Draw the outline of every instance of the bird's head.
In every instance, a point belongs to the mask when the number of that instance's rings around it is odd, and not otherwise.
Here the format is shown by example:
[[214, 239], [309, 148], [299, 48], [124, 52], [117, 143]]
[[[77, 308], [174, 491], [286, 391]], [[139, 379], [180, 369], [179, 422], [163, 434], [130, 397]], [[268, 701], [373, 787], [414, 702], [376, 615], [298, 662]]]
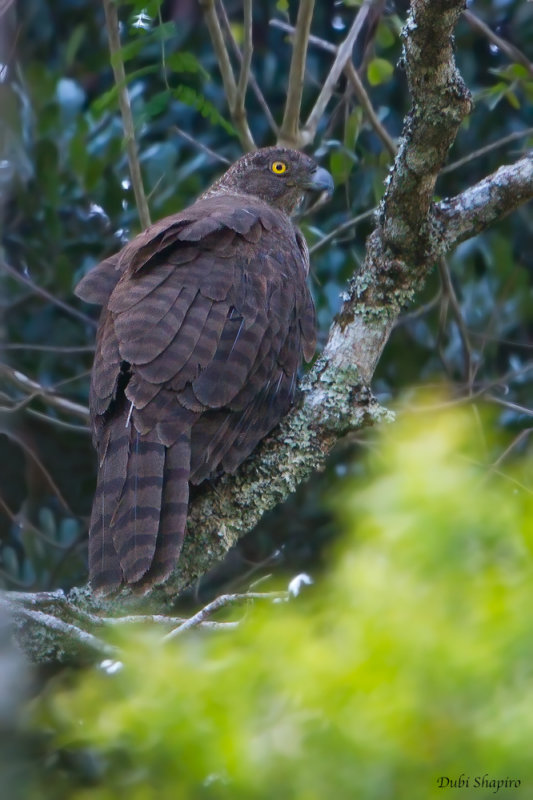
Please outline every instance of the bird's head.
[[267, 147], [250, 152], [235, 162], [204, 196], [208, 196], [217, 193], [233, 193], [253, 195], [290, 214], [294, 213], [301, 200], [307, 192], [327, 192], [330, 196], [333, 191], [333, 180], [328, 171], [321, 167], [308, 155], [292, 149], [281, 147]]

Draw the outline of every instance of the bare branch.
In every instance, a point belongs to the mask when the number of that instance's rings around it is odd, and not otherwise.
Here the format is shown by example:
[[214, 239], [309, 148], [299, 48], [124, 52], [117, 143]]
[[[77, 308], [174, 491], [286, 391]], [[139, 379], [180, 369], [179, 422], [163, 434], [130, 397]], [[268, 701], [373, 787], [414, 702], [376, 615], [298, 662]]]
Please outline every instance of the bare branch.
[[345, 67], [345, 72], [356, 96], [366, 114], [371, 125], [392, 157], [397, 154], [397, 148], [395, 143], [381, 123], [375, 111], [361, 79], [351, 60]]
[[511, 43], [494, 33], [489, 26], [470, 10], [465, 10], [462, 15], [472, 29], [483, 35], [490, 41], [500, 50], [506, 54], [511, 61], [518, 63], [525, 67], [533, 78], [533, 64], [521, 50]]
[[29, 287], [31, 291], [64, 311], [70, 315], [80, 320], [85, 324], [96, 327], [97, 322], [82, 312], [66, 303], [37, 284], [29, 277], [21, 273], [2, 259], [0, 266], [3, 270], [17, 281], [22, 284]]
[[[249, 74], [249, 83], [263, 111], [272, 131], [277, 137], [279, 133], [278, 127], [275, 121], [269, 106], [262, 92], [252, 71], [250, 69]], [[240, 64], [242, 70], [243, 56], [233, 34], [227, 13], [222, 3], [220, 10], [222, 21], [225, 31], [226, 37], [228, 38], [234, 53]]]
[[224, 40], [215, 6], [215, 0], [200, 0], [200, 2], [218, 63], [229, 107], [233, 108], [236, 102], [237, 86], [233, 70]]
[[453, 284], [449, 268], [445, 258], [441, 257], [438, 264], [438, 268], [443, 290], [442, 296], [445, 298], [450, 307], [460, 335], [463, 353], [464, 367], [464, 377], [470, 392], [472, 391], [472, 385], [474, 374], [472, 360], [472, 349], [467, 328]]
[[19, 371], [15, 370], [4, 364], [0, 364], [0, 374], [18, 388], [25, 392], [35, 396], [40, 396], [50, 405], [64, 412], [82, 419], [87, 423], [89, 419], [89, 411], [86, 407], [65, 398], [59, 396]]
[[242, 56], [239, 78], [237, 86], [237, 92], [235, 109], [235, 113], [245, 117], [245, 101], [251, 70], [251, 65], [253, 49], [252, 34], [252, 0], [244, 0], [243, 9], [244, 34]]
[[293, 48], [288, 80], [287, 98], [279, 138], [279, 143], [299, 147], [305, 143], [301, 141], [299, 128], [300, 122], [300, 116], [308, 42], [314, 7], [314, 0], [301, 0], [299, 4]]
[[32, 659], [39, 662], [56, 661], [91, 660], [105, 657], [116, 656], [116, 650], [88, 631], [90, 616], [78, 611], [68, 603], [62, 591], [57, 592], [30, 594], [15, 592], [0, 592], [0, 607], [14, 623], [18, 642]]
[[320, 249], [331, 241], [337, 238], [341, 233], [354, 227], [361, 222], [366, 220], [373, 216], [376, 212], [376, 208], [373, 208], [340, 224], [332, 231], [326, 235], [313, 245], [309, 250], [310, 255]]
[[[392, 156], [395, 156], [397, 149], [395, 143], [379, 120], [361, 79], [352, 61], [350, 60], [345, 64], [344, 71], [360, 104], [367, 115], [369, 121], [376, 133]], [[329, 52], [336, 54], [339, 50], [336, 46], [325, 40], [313, 35], [309, 35], [309, 43], [317, 46]], [[278, 19], [274, 19], [269, 22], [273, 26], [291, 33], [295, 31], [294, 27]]]
[[441, 172], [442, 175], [456, 170], [470, 162], [512, 142], [533, 135], [533, 128], [529, 128], [521, 131], [518, 131], [501, 138], [496, 141], [478, 149], [444, 167]]
[[245, 151], [254, 150], [256, 146], [249, 128], [244, 107], [244, 99], [239, 100], [239, 91], [227, 49], [216, 9], [215, 0], [200, 0], [200, 2], [219, 66], [231, 117], [237, 131], [242, 146]]
[[117, 92], [124, 133], [124, 138], [131, 180], [141, 227], [146, 229], [150, 224], [150, 214], [143, 183], [139, 160], [133, 119], [126, 79], [124, 64], [122, 59], [117, 4], [112, 0], [102, 0], [105, 14], [111, 60]]
[[269, 592], [265, 593], [251, 592], [236, 594], [227, 594], [219, 596], [213, 601], [208, 604], [195, 615], [164, 636], [163, 640], [167, 641], [172, 640], [191, 628], [196, 627], [205, 622], [207, 617], [214, 613], [221, 608], [226, 606], [244, 602], [249, 602], [253, 600], [285, 600], [289, 597], [288, 592]]
[[346, 38], [337, 49], [337, 53], [332, 66], [311, 112], [300, 135], [300, 144], [308, 144], [314, 139], [319, 124], [332, 95], [339, 78], [347, 63], [352, 57], [352, 51], [357, 38], [372, 9], [375, 0], [364, 0]]
[[181, 129], [177, 126], [172, 127], [178, 134], [192, 144], [198, 149], [205, 153], [215, 160], [227, 165], [230, 163], [228, 159], [219, 154]]

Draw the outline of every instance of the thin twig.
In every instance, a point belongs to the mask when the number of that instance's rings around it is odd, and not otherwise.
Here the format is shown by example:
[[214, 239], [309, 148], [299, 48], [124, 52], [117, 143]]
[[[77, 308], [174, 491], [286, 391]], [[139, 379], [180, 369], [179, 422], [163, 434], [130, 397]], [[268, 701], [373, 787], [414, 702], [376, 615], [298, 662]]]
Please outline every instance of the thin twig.
[[486, 399], [489, 401], [507, 408], [522, 414], [533, 417], [533, 409], [518, 404], [498, 397], [494, 395], [486, 395]]
[[19, 282], [31, 288], [32, 292], [40, 296], [44, 299], [63, 310], [70, 315], [80, 320], [86, 324], [96, 328], [97, 322], [77, 309], [69, 305], [52, 294], [42, 287], [36, 284], [33, 280], [17, 270], [6, 262], [2, 260], [0, 266], [5, 272]]
[[[11, 521], [15, 525], [20, 529], [24, 529], [30, 531], [42, 541], [51, 547], [58, 550], [63, 551], [67, 549], [69, 545], [60, 542], [49, 537], [40, 529], [36, 526], [21, 512], [15, 513], [0, 494], [0, 508], [3, 512]], [[25, 585], [24, 581], [20, 581], [19, 585]]]
[[472, 390], [473, 372], [472, 367], [472, 349], [469, 338], [468, 331], [455, 291], [446, 259], [443, 256], [438, 263], [438, 269], [443, 288], [443, 292], [448, 301], [458, 328], [462, 345], [464, 365], [464, 375], [470, 393]]
[[282, 599], [286, 600], [288, 597], [288, 592], [270, 592], [264, 593], [250, 592], [241, 594], [229, 594], [221, 595], [207, 605], [196, 614], [184, 622], [172, 631], [163, 637], [163, 641], [171, 640], [188, 630], [205, 622], [206, 618], [221, 608], [232, 604], [254, 600], [271, 600]]
[[21, 372], [10, 367], [4, 364], [0, 364], [0, 374], [9, 379], [11, 383], [26, 392], [30, 392], [34, 396], [41, 396], [48, 404], [74, 416], [76, 416], [87, 422], [89, 418], [89, 411], [86, 407], [65, 398], [55, 395], [36, 381], [30, 378]]
[[[279, 133], [279, 129], [273, 116], [269, 106], [262, 92], [252, 71], [250, 69], [249, 78], [249, 83], [260, 105], [273, 133], [277, 137]], [[231, 26], [225, 7], [222, 3], [220, 6], [220, 12], [225, 34], [230, 43], [234, 54], [238, 61], [242, 66], [243, 60], [243, 55], [234, 37]]]
[[533, 135], [533, 128], [529, 128], [522, 131], [515, 132], [481, 148], [448, 165], [441, 170], [441, 175], [451, 172], [461, 167], [475, 159], [483, 156], [490, 152], [514, 141], [525, 137]]
[[214, 0], [200, 0], [200, 2], [218, 63], [231, 116], [244, 150], [249, 151], [255, 149], [255, 143], [251, 134], [246, 117], [236, 114], [238, 99], [237, 84], [222, 31]]
[[533, 65], [524, 53], [518, 48], [492, 31], [490, 27], [472, 12], [468, 10], [464, 10], [462, 15], [472, 28], [483, 35], [499, 49], [507, 55], [511, 61], [518, 63], [525, 67], [533, 78]]
[[533, 432], [533, 427], [529, 427], [522, 430], [513, 440], [509, 445], [492, 464], [490, 469], [492, 470], [497, 469], [500, 465], [515, 448]]
[[381, 123], [374, 109], [371, 101], [360, 77], [352, 61], [346, 64], [344, 71], [347, 76], [355, 94], [367, 116], [372, 127], [392, 157], [394, 158], [397, 152], [397, 148], [395, 143]]
[[278, 142], [298, 147], [302, 145], [300, 138], [300, 115], [308, 42], [314, 7], [314, 0], [300, 0], [293, 43], [293, 49], [288, 80], [287, 98]]
[[59, 354], [68, 354], [93, 353], [95, 349], [94, 345], [80, 346], [71, 346], [40, 345], [23, 343], [8, 343], [1, 346], [5, 350], [15, 350], [34, 351], [51, 352]]
[[[395, 143], [381, 123], [373, 107], [370, 99], [362, 81], [352, 61], [351, 60], [345, 64], [344, 71], [361, 106], [366, 113], [369, 121], [376, 133], [392, 156], [396, 155], [397, 149]], [[309, 44], [315, 45], [328, 52], [336, 54], [339, 48], [326, 40], [310, 34], [309, 39]], [[294, 27], [278, 19], [274, 19], [269, 22], [272, 26], [292, 34], [296, 31]]]
[[346, 63], [351, 60], [353, 48], [356, 40], [371, 11], [374, 0], [364, 0], [346, 38], [337, 49], [337, 53], [332, 66], [316, 101], [301, 132], [302, 140], [305, 144], [311, 142], [314, 138], [316, 131]]
[[52, 490], [57, 497], [63, 507], [69, 515], [74, 516], [73, 512], [50, 473], [46, 468], [35, 451], [27, 443], [21, 436], [11, 429], [8, 434], [9, 438], [16, 443], [37, 467]]
[[375, 207], [349, 220], [342, 223], [329, 233], [322, 238], [311, 247], [309, 249], [309, 254], [312, 254], [334, 239], [346, 230], [373, 216], [376, 211]]
[[46, 414], [31, 408], [27, 410], [28, 414], [49, 424], [55, 427], [75, 433], [79, 433], [83, 435], [91, 435], [91, 431], [88, 425], [84, 426], [69, 423], [59, 419], [51, 417]]
[[229, 165], [230, 161], [199, 141], [177, 126], [173, 126], [173, 130], [197, 148], [219, 162]]
[[121, 53], [121, 47], [117, 7], [113, 0], [102, 0], [105, 14], [111, 60], [117, 92], [124, 133], [124, 138], [128, 160], [130, 175], [140, 222], [143, 229], [150, 225], [150, 214], [143, 183], [135, 134], [135, 129], [126, 79], [126, 75]]

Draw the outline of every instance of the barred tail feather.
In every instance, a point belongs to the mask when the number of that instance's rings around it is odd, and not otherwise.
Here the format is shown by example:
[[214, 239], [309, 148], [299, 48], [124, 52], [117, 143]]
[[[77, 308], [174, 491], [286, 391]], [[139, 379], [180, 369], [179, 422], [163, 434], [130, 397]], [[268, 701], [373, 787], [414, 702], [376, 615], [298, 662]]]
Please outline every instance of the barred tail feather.
[[109, 532], [110, 523], [119, 501], [126, 479], [128, 464], [130, 431], [125, 427], [124, 416], [119, 416], [109, 425], [101, 450], [96, 489], [92, 510], [89, 533], [89, 577], [93, 589], [99, 591], [112, 591], [122, 583], [122, 571], [117, 552]]
[[190, 462], [190, 427], [182, 432], [171, 446], [164, 446], [155, 430], [142, 435], [130, 424], [127, 428], [125, 415], [119, 415], [109, 426], [104, 443], [90, 525], [89, 550], [89, 567], [91, 584], [94, 590], [105, 593], [115, 590], [123, 583], [134, 584], [137, 590], [146, 591], [152, 586], [163, 581], [170, 575], [179, 555], [184, 538], [188, 506]]
[[165, 456], [165, 447], [160, 441], [154, 430], [142, 435], [132, 426], [130, 450], [127, 468], [127, 474], [120, 500], [110, 523], [110, 532], [118, 557], [124, 578], [127, 583], [134, 583], [141, 579], [150, 567], [155, 553], [160, 517]]
[[181, 550], [185, 534], [189, 494], [190, 454], [190, 430], [186, 430], [180, 435], [175, 443], [167, 449], [165, 459], [161, 511], [159, 530], [156, 547], [152, 563], [145, 575], [135, 586], [136, 591], [144, 592], [154, 585], [161, 583], [167, 579], [175, 566]]

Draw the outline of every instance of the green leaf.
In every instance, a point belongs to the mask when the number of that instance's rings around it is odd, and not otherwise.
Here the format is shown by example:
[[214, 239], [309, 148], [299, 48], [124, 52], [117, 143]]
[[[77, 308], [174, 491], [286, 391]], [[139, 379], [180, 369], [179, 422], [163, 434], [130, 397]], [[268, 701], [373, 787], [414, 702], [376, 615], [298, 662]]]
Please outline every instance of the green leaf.
[[132, 81], [147, 74], [155, 72], [159, 69], [159, 65], [149, 65], [133, 72], [127, 75], [125, 83], [123, 82], [116, 84], [92, 103], [92, 110], [97, 114], [112, 107], [116, 104], [118, 95], [118, 90]]
[[176, 32], [176, 26], [174, 21], [161, 24], [148, 32], [143, 31], [140, 35], [130, 42], [126, 43], [119, 51], [111, 56], [112, 66], [121, 61], [124, 63], [138, 55], [144, 48], [156, 42], [163, 42], [174, 36]]
[[378, 25], [376, 36], [376, 40], [379, 46], [384, 49], [391, 47], [396, 43], [397, 39], [387, 20], [386, 20]]
[[166, 110], [168, 108], [172, 95], [171, 90], [167, 89], [154, 95], [143, 107], [143, 116], [148, 119], [155, 117]]
[[380, 58], [375, 58], [368, 64], [367, 73], [368, 79], [371, 86], [376, 86], [386, 82], [392, 77], [394, 70], [393, 64], [388, 60]]
[[510, 88], [505, 94], [506, 99], [511, 106], [513, 108], [517, 110], [520, 109], [520, 102], [515, 92]]
[[359, 106], [352, 111], [347, 120], [345, 125], [344, 140], [344, 144], [348, 151], [354, 152], [360, 130], [363, 119], [363, 109]]
[[338, 185], [345, 183], [355, 165], [356, 161], [353, 154], [343, 148], [335, 151], [330, 154], [329, 165], [335, 184]]
[[85, 36], [87, 28], [86, 24], [80, 24], [75, 27], [68, 41], [65, 52], [65, 66], [68, 68], [72, 66], [82, 42]]
[[181, 85], [173, 91], [174, 97], [186, 105], [196, 109], [213, 124], [222, 126], [227, 133], [236, 136], [236, 132], [234, 128], [220, 113], [212, 103], [203, 96], [190, 87]]
[[200, 73], [205, 80], [210, 80], [210, 75], [192, 53], [185, 51], [182, 51], [173, 53], [166, 57], [166, 66], [174, 72], [181, 73]]

